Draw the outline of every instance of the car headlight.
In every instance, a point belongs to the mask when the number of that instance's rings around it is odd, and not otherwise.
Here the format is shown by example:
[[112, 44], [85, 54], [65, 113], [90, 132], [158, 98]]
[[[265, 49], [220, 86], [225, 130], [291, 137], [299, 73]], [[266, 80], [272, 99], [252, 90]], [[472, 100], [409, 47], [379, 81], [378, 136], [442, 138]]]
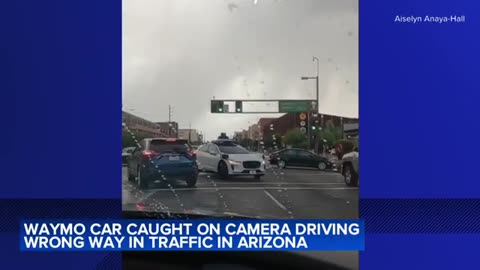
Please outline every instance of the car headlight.
[[261, 164], [264, 165], [265, 164], [265, 160], [262, 160]]
[[232, 160], [229, 160], [229, 163], [232, 165], [241, 165], [241, 162], [236, 161]]

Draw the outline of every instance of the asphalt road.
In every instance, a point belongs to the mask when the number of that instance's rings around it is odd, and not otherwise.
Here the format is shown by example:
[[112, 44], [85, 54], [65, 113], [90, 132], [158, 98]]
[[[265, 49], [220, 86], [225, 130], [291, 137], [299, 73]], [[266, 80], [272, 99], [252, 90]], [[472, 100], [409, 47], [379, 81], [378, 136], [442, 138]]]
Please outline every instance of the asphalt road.
[[341, 175], [335, 172], [326, 172], [313, 169], [279, 169], [274, 167], [268, 168], [267, 174], [259, 181], [249, 177], [238, 177], [227, 180], [221, 180], [213, 174], [200, 173], [196, 188], [187, 188], [184, 182], [177, 181], [171, 185], [162, 184], [147, 190], [139, 190], [135, 183], [127, 181], [127, 168], [123, 167], [123, 210], [133, 210], [137, 204], [142, 204], [150, 209], [173, 213], [192, 213], [207, 214], [211, 213], [231, 215], [232, 214], [252, 217], [269, 218], [342, 219], [351, 219], [358, 218], [358, 189], [345, 186]]
[[[186, 213], [210, 215], [214, 214], [235, 215], [263, 218], [333, 219], [351, 219], [358, 218], [358, 188], [351, 188], [346, 186], [343, 181], [343, 177], [338, 173], [304, 169], [280, 169], [273, 167], [268, 168], [267, 173], [261, 182], [250, 177], [240, 177], [227, 180], [221, 180], [213, 174], [201, 173], [195, 188], [187, 188], [185, 183], [179, 181], [170, 186], [164, 184], [147, 190], [139, 190], [135, 183], [129, 182], [127, 178], [127, 169], [123, 167], [123, 210], [136, 210], [139, 203], [152, 210], [170, 213]], [[350, 269], [358, 269], [358, 252], [350, 251], [324, 251], [320, 252], [300, 252], [299, 254], [334, 263]]]

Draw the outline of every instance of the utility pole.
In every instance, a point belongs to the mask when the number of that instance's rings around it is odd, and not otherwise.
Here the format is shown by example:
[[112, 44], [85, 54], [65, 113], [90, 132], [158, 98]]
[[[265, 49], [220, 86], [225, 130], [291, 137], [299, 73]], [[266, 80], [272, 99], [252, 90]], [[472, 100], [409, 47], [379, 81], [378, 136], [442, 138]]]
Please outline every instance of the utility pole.
[[169, 112], [168, 110], [168, 120], [169, 118], [168, 122], [171, 122], [171, 113], [172, 115], [171, 105], [169, 105], [168, 108]]
[[310, 128], [311, 130], [310, 119], [310, 111], [308, 111], [307, 114], [307, 127], [308, 133], [307, 131], [308, 141], [308, 149], [306, 150], [310, 151], [311, 149], [311, 132]]
[[168, 121], [169, 125], [168, 132], [169, 137], [171, 136], [172, 126], [171, 120], [172, 112], [171, 106], [169, 103], [168, 110]]
[[313, 61], [316, 61], [317, 62], [317, 66], [316, 83], [316, 94], [317, 108], [319, 108], [319, 59], [317, 57], [313, 57]]
[[[302, 81], [303, 80], [315, 79], [316, 83], [315, 96], [316, 96], [315, 101], [316, 99], [316, 109], [315, 113], [318, 113], [319, 103], [319, 60], [317, 57], [313, 57], [312, 60], [317, 62], [317, 69], [316, 76], [314, 77], [301, 77]], [[312, 113], [313, 109], [312, 107], [308, 112], [307, 114], [307, 118], [308, 138], [308, 147], [310, 151], [311, 145], [311, 133], [310, 114]]]
[[[320, 100], [319, 102], [320, 95], [320, 91], [318, 87], [318, 79], [319, 79], [318, 75], [320, 67], [320, 62], [317, 57], [314, 56], [312, 60], [313, 61], [317, 61], [317, 75], [315, 78], [315, 82], [316, 82], [315, 86], [316, 86], [315, 92], [316, 96], [315, 100], [317, 101], [317, 107], [315, 113], [318, 113], [320, 106]], [[308, 123], [310, 123], [310, 112], [309, 114], [309, 118]], [[310, 144], [310, 140], [308, 140], [309, 142]]]
[[191, 145], [191, 122], [189, 122], [189, 135], [188, 140]]

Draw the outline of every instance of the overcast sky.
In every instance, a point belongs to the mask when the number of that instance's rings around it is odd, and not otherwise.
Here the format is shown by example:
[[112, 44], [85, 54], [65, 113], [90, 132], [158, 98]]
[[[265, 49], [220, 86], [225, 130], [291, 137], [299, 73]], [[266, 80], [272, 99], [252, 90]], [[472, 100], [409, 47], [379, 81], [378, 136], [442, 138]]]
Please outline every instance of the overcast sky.
[[301, 81], [300, 76], [316, 76], [316, 64], [312, 60], [313, 55], [320, 59], [320, 112], [358, 118], [358, 0], [201, 0], [123, 0], [123, 109], [153, 121], [168, 121], [168, 104], [173, 107], [172, 120], [178, 122], [181, 128], [187, 128], [191, 121], [191, 126], [206, 133], [208, 139], [216, 138], [220, 132], [230, 133], [246, 128], [260, 117], [274, 117], [279, 115], [244, 114], [210, 114], [210, 100], [214, 97], [218, 99], [313, 99], [315, 95], [315, 80]]

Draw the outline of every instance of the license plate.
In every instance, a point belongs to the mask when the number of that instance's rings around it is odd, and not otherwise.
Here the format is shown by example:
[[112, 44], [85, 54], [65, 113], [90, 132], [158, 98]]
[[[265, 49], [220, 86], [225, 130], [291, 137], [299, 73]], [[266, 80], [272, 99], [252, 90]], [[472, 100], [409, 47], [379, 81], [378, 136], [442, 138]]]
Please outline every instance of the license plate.
[[179, 157], [177, 156], [170, 156], [169, 159], [171, 161], [178, 161], [179, 159]]
[[256, 174], [256, 171], [252, 170], [248, 173], [252, 174]]

